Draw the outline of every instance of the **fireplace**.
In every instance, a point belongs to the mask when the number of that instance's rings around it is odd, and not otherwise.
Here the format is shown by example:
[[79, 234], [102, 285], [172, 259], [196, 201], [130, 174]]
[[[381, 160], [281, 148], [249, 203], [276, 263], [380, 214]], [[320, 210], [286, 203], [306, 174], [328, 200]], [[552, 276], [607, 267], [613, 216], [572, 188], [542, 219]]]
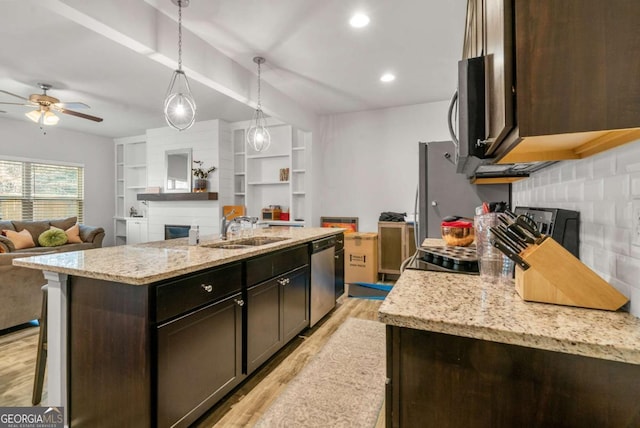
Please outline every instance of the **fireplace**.
[[186, 237], [188, 237], [190, 226], [188, 225], [164, 225], [164, 240]]

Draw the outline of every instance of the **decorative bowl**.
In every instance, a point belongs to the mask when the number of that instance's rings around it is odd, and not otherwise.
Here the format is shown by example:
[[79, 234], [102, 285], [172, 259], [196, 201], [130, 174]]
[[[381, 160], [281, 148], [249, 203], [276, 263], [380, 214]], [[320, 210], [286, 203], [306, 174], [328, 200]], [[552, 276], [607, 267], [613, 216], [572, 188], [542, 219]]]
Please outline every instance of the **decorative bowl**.
[[474, 241], [475, 237], [474, 228], [472, 227], [441, 226], [441, 231], [442, 237], [448, 246], [456, 246], [465, 247], [471, 245]]

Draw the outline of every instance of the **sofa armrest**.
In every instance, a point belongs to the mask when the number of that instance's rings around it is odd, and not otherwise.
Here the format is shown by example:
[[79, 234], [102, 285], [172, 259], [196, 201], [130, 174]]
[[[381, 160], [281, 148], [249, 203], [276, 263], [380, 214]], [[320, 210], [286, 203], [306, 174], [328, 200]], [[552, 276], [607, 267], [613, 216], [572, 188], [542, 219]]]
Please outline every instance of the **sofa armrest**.
[[102, 247], [102, 240], [104, 239], [105, 233], [104, 228], [100, 227], [89, 226], [80, 224], [79, 226], [80, 236], [81, 240], [86, 243], [93, 243], [95, 247]]
[[0, 236], [0, 253], [9, 253], [15, 251], [15, 247], [12, 241], [6, 237], [1, 235]]

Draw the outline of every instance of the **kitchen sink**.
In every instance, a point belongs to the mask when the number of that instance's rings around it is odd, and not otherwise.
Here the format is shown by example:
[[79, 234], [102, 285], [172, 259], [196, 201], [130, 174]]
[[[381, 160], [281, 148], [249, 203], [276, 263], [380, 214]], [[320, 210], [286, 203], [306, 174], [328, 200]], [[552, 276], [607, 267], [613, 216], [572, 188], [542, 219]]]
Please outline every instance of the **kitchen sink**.
[[256, 236], [254, 237], [246, 238], [233, 241], [233, 244], [251, 246], [258, 246], [265, 245], [289, 239], [289, 238], [276, 237], [260, 236]]
[[208, 248], [229, 249], [245, 249], [253, 247], [265, 245], [289, 239], [290, 238], [275, 237], [257, 236], [255, 237], [245, 238], [236, 240], [228, 241], [222, 241], [209, 244], [204, 244], [200, 246]]

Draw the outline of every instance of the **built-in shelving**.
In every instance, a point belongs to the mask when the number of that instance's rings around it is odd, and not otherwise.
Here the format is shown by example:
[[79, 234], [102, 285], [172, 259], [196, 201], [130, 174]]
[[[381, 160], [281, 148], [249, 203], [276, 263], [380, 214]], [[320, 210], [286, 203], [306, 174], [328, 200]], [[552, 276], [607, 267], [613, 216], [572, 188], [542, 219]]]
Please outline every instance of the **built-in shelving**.
[[[231, 124], [233, 136], [234, 170], [234, 204], [246, 206], [248, 215], [260, 217], [263, 208], [273, 205], [279, 205], [284, 211], [288, 211], [291, 219], [304, 219], [300, 221], [277, 222], [277, 224], [286, 224], [305, 225], [310, 212], [306, 198], [305, 177], [308, 172], [306, 157], [310, 154], [306, 150], [310, 134], [296, 129], [290, 125], [283, 124], [270, 118], [267, 125], [271, 136], [271, 146], [266, 152], [257, 152], [247, 145], [245, 138], [246, 131], [251, 124], [247, 121]], [[280, 180], [281, 176], [288, 180]]]
[[140, 136], [123, 138], [114, 140], [116, 161], [115, 166], [116, 195], [115, 200], [114, 233], [114, 244], [119, 245], [126, 244], [127, 226], [127, 219], [132, 207], [140, 213], [145, 208], [136, 198], [138, 193], [147, 187], [147, 169], [146, 136]]

